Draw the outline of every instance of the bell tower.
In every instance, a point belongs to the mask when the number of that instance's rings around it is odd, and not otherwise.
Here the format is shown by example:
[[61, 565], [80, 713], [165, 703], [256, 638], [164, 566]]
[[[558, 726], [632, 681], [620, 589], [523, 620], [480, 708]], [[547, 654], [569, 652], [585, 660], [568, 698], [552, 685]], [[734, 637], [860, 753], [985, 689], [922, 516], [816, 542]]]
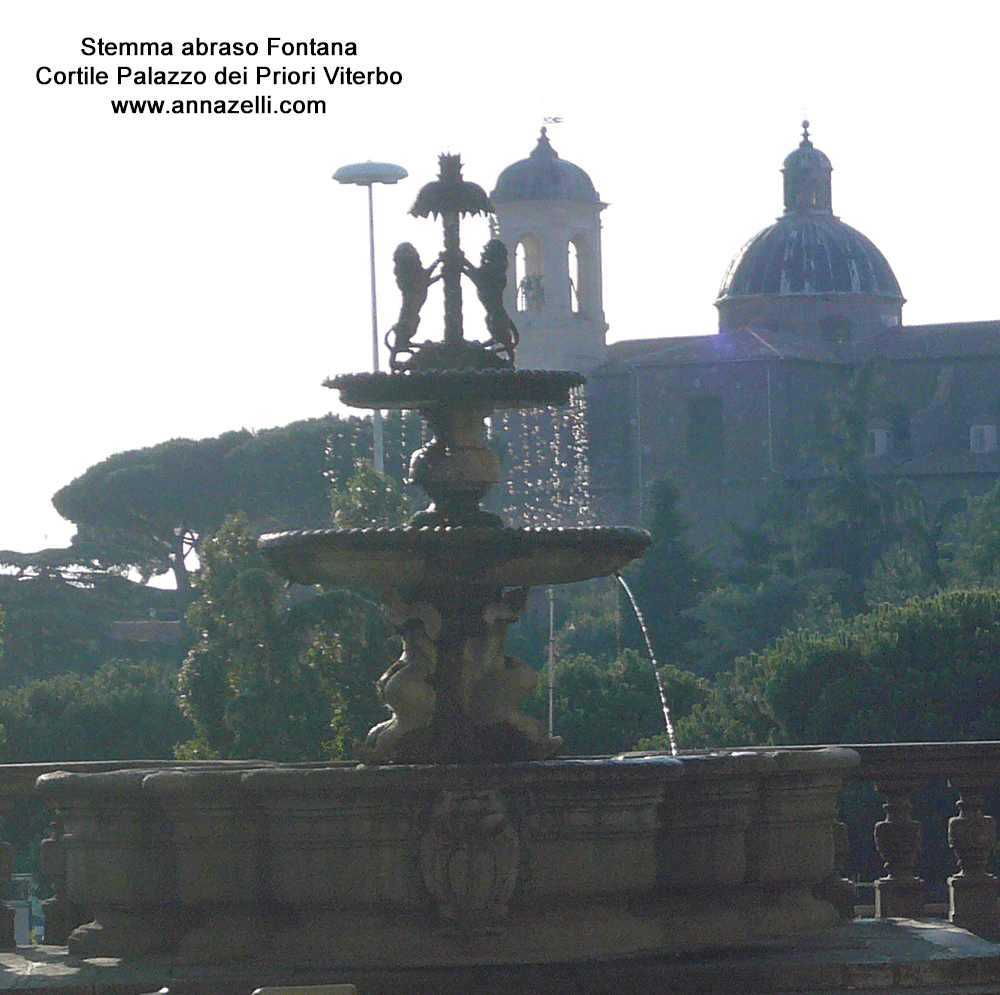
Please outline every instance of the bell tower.
[[497, 222], [496, 235], [507, 247], [509, 265], [505, 304], [519, 331], [518, 366], [525, 369], [563, 369], [587, 372], [605, 361], [607, 324], [604, 318], [601, 279], [600, 213], [605, 207], [586, 171], [558, 156], [543, 127], [536, 146], [529, 156], [503, 169], [491, 194]]

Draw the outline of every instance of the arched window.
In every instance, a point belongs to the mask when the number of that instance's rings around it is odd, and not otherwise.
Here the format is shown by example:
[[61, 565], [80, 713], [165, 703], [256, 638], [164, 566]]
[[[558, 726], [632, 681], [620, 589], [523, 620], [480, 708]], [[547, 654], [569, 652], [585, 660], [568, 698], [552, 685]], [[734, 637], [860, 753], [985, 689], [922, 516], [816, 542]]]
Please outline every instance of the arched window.
[[970, 451], [974, 453], [982, 453], [995, 452], [998, 447], [998, 426], [993, 420], [982, 419], [977, 421], [970, 426]]
[[570, 312], [579, 315], [581, 311], [580, 300], [580, 255], [578, 247], [574, 240], [570, 240], [567, 245], [568, 261]]
[[544, 260], [538, 239], [532, 235], [525, 235], [517, 245], [515, 256], [515, 274], [517, 293], [517, 312], [540, 312], [545, 306], [545, 287]]

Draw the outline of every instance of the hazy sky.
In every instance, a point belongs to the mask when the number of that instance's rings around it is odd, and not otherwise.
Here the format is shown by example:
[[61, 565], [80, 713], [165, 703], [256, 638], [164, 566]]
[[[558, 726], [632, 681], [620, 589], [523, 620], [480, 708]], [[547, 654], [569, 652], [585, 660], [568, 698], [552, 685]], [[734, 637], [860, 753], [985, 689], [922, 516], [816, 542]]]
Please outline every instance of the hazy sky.
[[[295, 0], [268, 2], [39, 0], [4, 4], [5, 185], [3, 489], [0, 548], [30, 549], [67, 543], [73, 531], [50, 507], [52, 492], [109, 454], [175, 437], [200, 438], [238, 427], [265, 428], [335, 409], [335, 395], [319, 386], [325, 376], [371, 364], [365, 191], [335, 184], [330, 175], [343, 163], [380, 158], [406, 166], [412, 178], [375, 191], [381, 327], [393, 321], [399, 301], [391, 272], [391, 248], [406, 239], [436, 253], [434, 226], [404, 213], [420, 184], [433, 177], [440, 151], [462, 152], [466, 176], [491, 190], [500, 169], [531, 151], [544, 115], [564, 118], [549, 134], [560, 155], [587, 169], [604, 201], [604, 298], [611, 339], [709, 333], [717, 326], [713, 301], [731, 255], [782, 211], [780, 163], [797, 144], [804, 113], [814, 141], [834, 162], [833, 212], [871, 238], [885, 253], [906, 295], [905, 323], [997, 318], [998, 161], [996, 44], [1000, 33], [1000, 5], [993, 0], [930, 6], [906, 2], [582, 4], [373, 1], [365, 5]], [[115, 115], [111, 99], [249, 99], [267, 94], [272, 99], [324, 99], [323, 115]], [[355, 42], [354, 57], [266, 55], [267, 38]], [[207, 73], [206, 85], [117, 85], [118, 67]], [[84, 40], [172, 42], [173, 57], [82, 54]], [[329, 85], [322, 67], [401, 72], [400, 85]], [[197, 40], [260, 45], [257, 56], [180, 56], [181, 44]], [[106, 71], [108, 85], [39, 84], [38, 68]], [[257, 68], [316, 71], [316, 85], [254, 84]], [[249, 85], [214, 84], [221, 68], [248, 71]], [[483, 232], [469, 231], [466, 248], [476, 252]]]

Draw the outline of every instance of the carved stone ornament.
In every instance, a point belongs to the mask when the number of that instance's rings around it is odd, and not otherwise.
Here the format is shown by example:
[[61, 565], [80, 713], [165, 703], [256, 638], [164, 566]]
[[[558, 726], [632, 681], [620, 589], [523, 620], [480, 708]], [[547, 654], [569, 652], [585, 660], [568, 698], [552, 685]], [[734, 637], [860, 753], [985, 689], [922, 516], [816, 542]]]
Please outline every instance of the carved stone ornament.
[[430, 812], [429, 827], [422, 838], [420, 846], [420, 865], [424, 883], [437, 905], [439, 914], [446, 924], [465, 932], [493, 932], [507, 915], [507, 905], [517, 881], [520, 850], [518, 835], [512, 825], [500, 794], [496, 791], [462, 791], [444, 790], [438, 796]]
[[365, 746], [365, 758], [372, 762], [385, 762], [394, 756], [397, 747], [403, 737], [429, 727], [436, 713], [436, 693], [433, 684], [437, 668], [437, 653], [435, 643], [441, 632], [441, 615], [433, 606], [425, 602], [408, 605], [397, 596], [386, 603], [386, 613], [404, 640], [404, 649], [400, 657], [382, 676], [376, 685], [379, 698], [390, 710], [392, 717], [370, 729]]
[[[507, 249], [499, 239], [491, 239], [484, 248], [477, 268], [465, 257], [460, 244], [460, 220], [463, 215], [492, 214], [493, 208], [488, 197], [481, 187], [462, 178], [460, 155], [441, 155], [439, 177], [421, 189], [410, 212], [416, 217], [441, 216], [444, 236], [444, 249], [430, 265], [425, 268], [417, 251], [410, 242], [399, 245], [394, 254], [394, 273], [402, 298], [399, 317], [385, 337], [393, 373], [430, 368], [455, 368], [456, 361], [460, 366], [513, 368], [515, 348], [519, 337], [515, 324], [505, 310], [503, 296], [507, 280], [508, 262]], [[444, 342], [414, 342], [420, 320], [420, 311], [426, 301], [430, 286], [440, 280], [444, 289]], [[484, 310], [489, 339], [484, 343], [465, 342], [463, 331], [461, 278], [464, 274], [473, 284]]]
[[969, 787], [963, 785], [958, 803], [959, 815], [950, 819], [948, 826], [948, 844], [954, 851], [960, 868], [959, 875], [966, 878], [983, 879], [991, 877], [987, 871], [987, 863], [996, 845], [997, 836], [995, 820], [982, 812], [984, 789], [979, 786]]

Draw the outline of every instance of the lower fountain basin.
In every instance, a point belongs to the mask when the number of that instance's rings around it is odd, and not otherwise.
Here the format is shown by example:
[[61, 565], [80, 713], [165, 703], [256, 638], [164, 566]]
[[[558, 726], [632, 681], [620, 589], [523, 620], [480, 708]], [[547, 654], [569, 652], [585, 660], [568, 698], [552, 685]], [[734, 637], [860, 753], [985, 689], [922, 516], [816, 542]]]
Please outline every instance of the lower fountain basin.
[[651, 541], [647, 532], [629, 528], [538, 528], [403, 527], [390, 529], [314, 530], [264, 535], [259, 542], [263, 553], [278, 572], [297, 583], [368, 587], [380, 590], [435, 586], [523, 587], [573, 583], [615, 573], [641, 554]]
[[167, 952], [194, 961], [262, 960], [270, 964], [395, 967], [564, 962], [756, 946], [835, 925], [838, 915], [816, 887], [833, 878], [836, 799], [858, 754], [843, 748], [673, 758], [662, 754], [513, 764], [363, 767], [348, 765], [137, 771], [98, 775], [56, 773], [41, 776], [38, 790], [61, 812], [69, 898], [93, 911], [94, 920], [70, 936], [70, 952], [80, 956], [148, 956]]

